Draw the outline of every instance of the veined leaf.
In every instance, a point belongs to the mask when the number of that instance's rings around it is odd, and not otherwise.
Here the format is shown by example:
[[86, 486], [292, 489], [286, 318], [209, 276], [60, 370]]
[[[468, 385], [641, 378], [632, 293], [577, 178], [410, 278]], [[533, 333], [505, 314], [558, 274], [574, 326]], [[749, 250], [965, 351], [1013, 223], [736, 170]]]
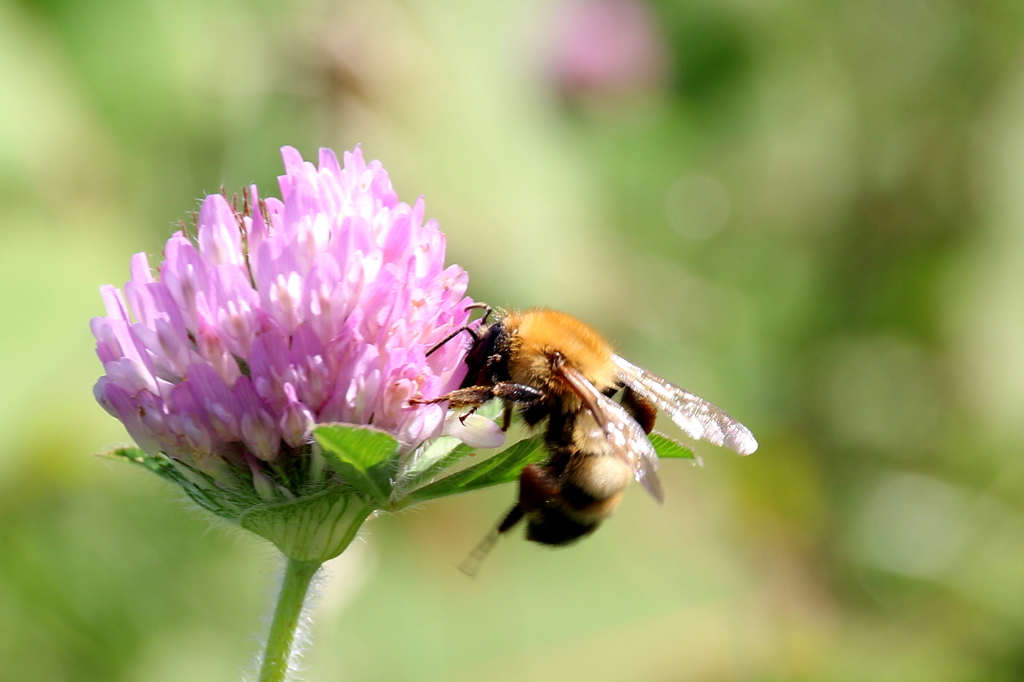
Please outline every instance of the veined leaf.
[[676, 458], [697, 459], [691, 449], [683, 445], [677, 441], [657, 432], [653, 432], [649, 435], [649, 439], [655, 450], [659, 458], [663, 459], [670, 458]]
[[395, 500], [400, 499], [410, 490], [431, 482], [432, 479], [467, 456], [471, 455], [476, 450], [454, 438], [442, 436], [436, 440], [422, 451], [416, 453], [411, 461], [401, 467], [391, 496]]
[[381, 506], [385, 505], [389, 498], [397, 464], [398, 442], [388, 433], [371, 427], [346, 424], [324, 424], [314, 428], [313, 435], [328, 465], [337, 473], [358, 493]]
[[181, 487], [193, 501], [214, 514], [235, 521], [240, 511], [255, 502], [242, 493], [240, 489], [220, 487], [211, 476], [181, 462], [175, 461], [161, 453], [150, 455], [140, 448], [129, 446], [121, 446], [102, 451], [98, 456], [141, 466], [164, 479]]
[[397, 452], [398, 442], [389, 434], [373, 427], [334, 423], [318, 425], [314, 430], [314, 437], [325, 453], [333, 453], [342, 461], [350, 464], [365, 473], [371, 468], [389, 458]]
[[437, 498], [449, 496], [510, 482], [517, 479], [522, 469], [529, 464], [544, 460], [548, 454], [542, 437], [536, 436], [518, 442], [486, 460], [411, 492], [398, 502], [395, 507], [399, 508]]

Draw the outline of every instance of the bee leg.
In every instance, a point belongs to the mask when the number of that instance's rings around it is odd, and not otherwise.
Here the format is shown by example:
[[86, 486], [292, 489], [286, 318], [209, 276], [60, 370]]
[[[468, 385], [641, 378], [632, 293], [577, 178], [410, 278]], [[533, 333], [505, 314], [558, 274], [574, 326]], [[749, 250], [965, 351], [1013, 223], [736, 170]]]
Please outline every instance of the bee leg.
[[504, 401], [518, 404], [526, 408], [541, 401], [544, 397], [544, 393], [532, 387], [522, 384], [507, 382], [499, 382], [492, 387], [492, 391], [493, 397], [502, 399]]
[[483, 539], [458, 566], [459, 570], [470, 577], [476, 577], [484, 560], [496, 544], [499, 538], [517, 525], [524, 518], [525, 512], [518, 502], [506, 515], [498, 526], [490, 531]]
[[529, 386], [507, 382], [502, 382], [489, 386], [475, 386], [459, 389], [430, 400], [425, 400], [413, 398], [408, 401], [411, 405], [434, 404], [448, 401], [451, 408], [472, 407], [478, 407], [495, 398], [526, 405], [531, 405], [543, 399], [543, 393]]
[[471, 577], [475, 577], [479, 572], [482, 563], [500, 537], [515, 527], [524, 519], [527, 512], [545, 506], [550, 499], [560, 494], [560, 488], [555, 477], [547, 468], [532, 463], [524, 468], [520, 476], [520, 495], [519, 500], [496, 527], [484, 538], [458, 566], [459, 570]]
[[524, 517], [525, 512], [518, 502], [507, 514], [496, 529], [497, 534], [503, 534], [507, 532], [517, 525]]
[[472, 387], [459, 389], [430, 400], [425, 400], [413, 398], [408, 401], [412, 405], [436, 404], [448, 401], [451, 408], [456, 409], [463, 407], [479, 407], [494, 398], [494, 386], [476, 386]]
[[529, 464], [523, 469], [520, 475], [520, 485], [518, 507], [525, 513], [543, 508], [549, 505], [551, 501], [560, 496], [562, 488], [560, 483], [549, 467], [536, 464]]
[[520, 414], [529, 426], [535, 426], [539, 419], [532, 415], [539, 414], [541, 420], [550, 410], [546, 394], [529, 386], [511, 383], [500, 383], [495, 387], [496, 395], [505, 401], [505, 407], [502, 417], [502, 431], [507, 431], [511, 425], [514, 404], [520, 408]]
[[497, 542], [500, 536], [499, 529], [493, 529], [485, 537], [457, 567], [461, 572], [474, 579], [478, 574], [484, 560]]
[[[543, 393], [525, 385], [503, 382], [490, 387], [473, 387], [469, 389], [460, 389], [466, 391], [490, 388], [489, 397], [479, 403], [474, 403], [471, 410], [459, 417], [462, 423], [484, 403], [492, 398], [496, 398], [505, 401], [502, 420], [503, 422], [502, 431], [507, 431], [511, 424], [512, 410], [512, 402], [528, 407], [538, 403], [543, 397]], [[452, 407], [460, 407], [466, 405], [457, 405], [453, 400]], [[452, 396], [457, 391], [446, 395]], [[440, 401], [444, 396], [435, 400]]]
[[550, 472], [548, 468], [537, 464], [533, 464], [525, 466], [520, 475], [520, 483], [519, 500], [507, 514], [496, 529], [496, 534], [504, 534], [516, 526], [525, 517], [526, 513], [542, 508], [547, 505], [548, 501], [560, 494], [561, 488], [555, 476]]

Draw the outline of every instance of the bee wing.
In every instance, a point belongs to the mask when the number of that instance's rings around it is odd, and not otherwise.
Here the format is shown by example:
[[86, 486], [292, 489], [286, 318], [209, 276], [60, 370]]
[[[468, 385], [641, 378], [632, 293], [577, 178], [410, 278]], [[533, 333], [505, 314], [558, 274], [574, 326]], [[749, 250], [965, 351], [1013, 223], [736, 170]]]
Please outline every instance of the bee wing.
[[659, 503], [665, 498], [656, 472], [658, 460], [657, 455], [645, 432], [623, 407], [600, 392], [579, 372], [572, 367], [562, 366], [559, 371], [561, 375], [591, 413], [604, 433], [615, 454], [625, 461], [632, 469], [634, 476]]
[[718, 407], [633, 364], [618, 356], [614, 356], [620, 381], [665, 412], [689, 437], [705, 440], [715, 445], [727, 447], [742, 455], [752, 454], [759, 446], [749, 430]]

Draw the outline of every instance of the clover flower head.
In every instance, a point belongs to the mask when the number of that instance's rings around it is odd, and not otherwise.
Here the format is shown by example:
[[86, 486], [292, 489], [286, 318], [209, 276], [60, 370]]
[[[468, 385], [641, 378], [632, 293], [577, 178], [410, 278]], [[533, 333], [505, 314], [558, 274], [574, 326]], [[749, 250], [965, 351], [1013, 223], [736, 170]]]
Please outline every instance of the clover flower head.
[[206, 197], [198, 214], [194, 239], [183, 229], [169, 239], [157, 274], [143, 252], [131, 258], [131, 278], [121, 291], [109, 285], [101, 289], [107, 316], [92, 319], [91, 327], [105, 374], [95, 383], [95, 397], [106, 410], [123, 422], [132, 438], [150, 457], [163, 456], [225, 486], [244, 478], [266, 497], [276, 488], [295, 494], [287, 476], [310, 450], [310, 432], [318, 423], [368, 424], [393, 436], [403, 455], [444, 431], [446, 409], [441, 405], [409, 405], [412, 398], [429, 400], [458, 387], [465, 372], [465, 344], [447, 342], [427, 357], [427, 350], [468, 322], [467, 274], [458, 266], [444, 267], [445, 239], [434, 220], [424, 222], [423, 198], [411, 206], [400, 201], [379, 161], [365, 162], [360, 148], [344, 154], [343, 166], [330, 149], [321, 149], [318, 167], [304, 160], [293, 147], [281, 149], [286, 173], [279, 178], [282, 199], [261, 199], [253, 185], [239, 204], [219, 194]]

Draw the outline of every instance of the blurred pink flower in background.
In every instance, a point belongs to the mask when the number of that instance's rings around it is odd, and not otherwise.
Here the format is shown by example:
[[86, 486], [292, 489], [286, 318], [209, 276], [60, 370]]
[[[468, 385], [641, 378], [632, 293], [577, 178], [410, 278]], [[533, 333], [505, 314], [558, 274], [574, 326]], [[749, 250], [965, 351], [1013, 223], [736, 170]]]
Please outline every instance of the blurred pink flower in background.
[[650, 7], [642, 0], [569, 0], [562, 3], [556, 13], [551, 50], [551, 72], [558, 85], [569, 94], [585, 94], [610, 95], [633, 94], [656, 88], [665, 75], [667, 52]]
[[444, 267], [445, 239], [434, 220], [425, 223], [422, 198], [413, 207], [399, 201], [380, 162], [365, 163], [360, 148], [344, 155], [344, 168], [330, 149], [320, 150], [319, 168], [303, 160], [295, 148], [282, 148], [286, 174], [279, 178], [282, 199], [260, 200], [253, 185], [239, 210], [220, 195], [207, 196], [198, 215], [196, 240], [179, 231], [168, 240], [157, 276], [143, 253], [134, 255], [124, 292], [108, 285], [101, 289], [108, 315], [91, 320], [105, 374], [94, 386], [97, 399], [150, 455], [162, 452], [219, 480], [249, 470], [258, 489], [267, 465], [279, 471], [304, 447], [314, 423], [370, 424], [395, 436], [404, 453], [443, 431], [445, 406], [409, 406], [410, 397], [433, 398], [458, 386], [464, 373], [464, 343], [447, 343], [427, 359], [426, 350], [468, 321], [467, 275], [459, 266]]

